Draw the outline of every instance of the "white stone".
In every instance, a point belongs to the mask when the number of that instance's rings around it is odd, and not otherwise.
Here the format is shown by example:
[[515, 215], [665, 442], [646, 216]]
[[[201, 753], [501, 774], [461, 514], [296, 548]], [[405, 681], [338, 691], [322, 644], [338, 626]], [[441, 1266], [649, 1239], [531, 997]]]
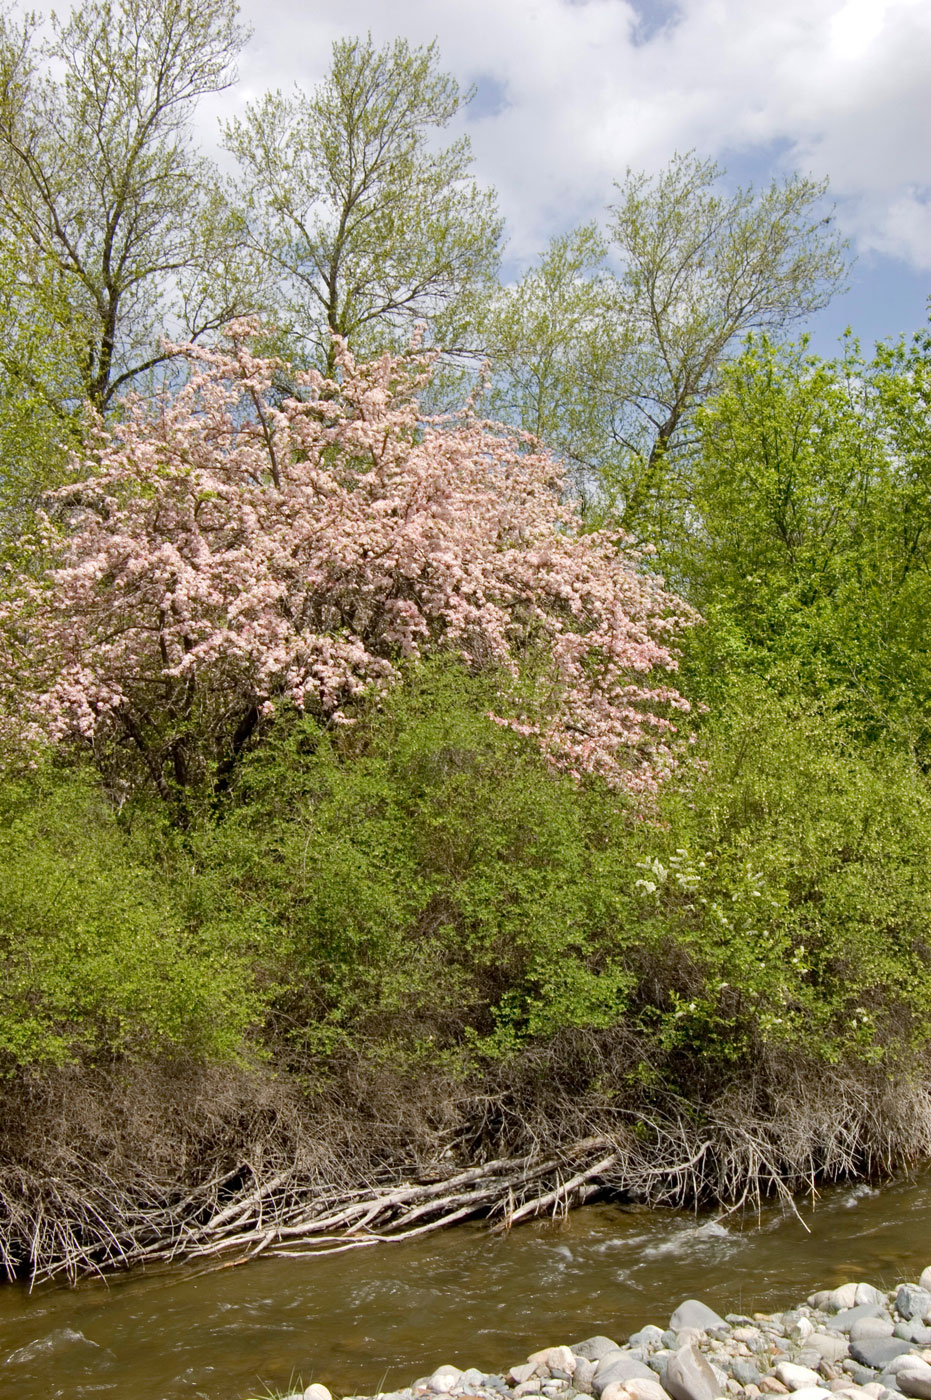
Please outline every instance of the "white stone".
[[314, 1383], [304, 1388], [302, 1400], [333, 1400], [330, 1390], [325, 1386], [319, 1383]]
[[813, 1386], [801, 1387], [795, 1390], [792, 1394], [799, 1400], [831, 1400], [831, 1392], [821, 1385]]
[[829, 1333], [816, 1332], [808, 1340], [806, 1344], [807, 1348], [816, 1352], [828, 1361], [838, 1361], [847, 1356], [849, 1349], [846, 1338], [841, 1334], [835, 1332]]
[[447, 1364], [437, 1368], [429, 1378], [427, 1383], [431, 1391], [440, 1394], [449, 1393], [458, 1386], [462, 1373], [458, 1367]]
[[635, 1377], [623, 1383], [623, 1388], [631, 1400], [670, 1400], [669, 1396], [658, 1380], [651, 1381], [639, 1377]]
[[821, 1388], [819, 1374], [809, 1368], [789, 1362], [781, 1362], [776, 1366], [774, 1371], [775, 1377], [792, 1392], [810, 1388]]
[[830, 1296], [830, 1305], [836, 1312], [855, 1306], [858, 1285], [854, 1283], [848, 1283], [833, 1290]]
[[558, 1370], [563, 1371], [572, 1376], [575, 1371], [577, 1359], [568, 1346], [562, 1345], [545, 1348], [533, 1353], [528, 1357], [528, 1361], [536, 1365], [546, 1367], [549, 1371]]
[[884, 1369], [889, 1373], [897, 1375], [902, 1371], [908, 1371], [931, 1376], [931, 1364], [917, 1356], [913, 1354], [905, 1353], [892, 1359]]
[[919, 1279], [919, 1286], [931, 1292], [931, 1265], [930, 1265], [924, 1269]]
[[873, 1305], [885, 1305], [888, 1301], [885, 1294], [871, 1285], [866, 1283], [859, 1283], [856, 1287], [856, 1305], [866, 1304]]

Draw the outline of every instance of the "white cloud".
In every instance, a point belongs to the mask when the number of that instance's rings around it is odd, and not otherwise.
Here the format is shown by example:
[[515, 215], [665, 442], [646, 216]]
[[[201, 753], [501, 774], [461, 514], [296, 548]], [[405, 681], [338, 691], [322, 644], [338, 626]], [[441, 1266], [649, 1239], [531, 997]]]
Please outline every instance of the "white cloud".
[[325, 73], [333, 38], [370, 31], [379, 43], [401, 33], [417, 44], [438, 38], [443, 64], [464, 83], [484, 82], [498, 100], [469, 123], [479, 177], [497, 186], [515, 257], [530, 257], [553, 231], [603, 209], [626, 166], [659, 169], [677, 148], [721, 158], [739, 152], [744, 165], [759, 155], [759, 177], [766, 180], [774, 147], [784, 166], [831, 177], [843, 221], [864, 249], [872, 248], [931, 269], [927, 198], [931, 182], [931, 106], [926, 85], [931, 66], [931, 7], [926, 0], [695, 0], [575, 0], [343, 0], [338, 8], [328, 0], [244, 0], [244, 14], [257, 30], [241, 63], [241, 85], [212, 104], [211, 115], [229, 114], [270, 86], [311, 85]]

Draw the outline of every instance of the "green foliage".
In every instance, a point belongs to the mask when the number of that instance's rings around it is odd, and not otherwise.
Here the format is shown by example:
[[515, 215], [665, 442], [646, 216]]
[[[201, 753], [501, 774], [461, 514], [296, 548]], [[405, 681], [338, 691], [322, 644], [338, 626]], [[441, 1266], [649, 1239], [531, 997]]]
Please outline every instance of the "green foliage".
[[435, 140], [468, 99], [451, 76], [440, 71], [436, 44], [413, 48], [403, 38], [377, 49], [370, 38], [336, 40], [327, 79], [310, 93], [268, 93], [226, 128], [227, 144], [241, 165], [239, 197], [246, 236], [257, 258], [272, 270], [266, 307], [294, 353], [295, 346], [329, 375], [336, 371], [332, 335], [342, 336], [361, 357], [408, 340], [415, 320], [428, 320], [434, 343], [455, 350], [465, 349], [476, 298], [486, 292], [497, 270], [501, 229], [492, 191], [481, 189], [472, 178], [468, 137], [440, 147]]
[[43, 275], [41, 267], [29, 262], [13, 243], [0, 237], [0, 561], [21, 569], [30, 566], [24, 540], [30, 533], [43, 492], [64, 480], [66, 449], [77, 441], [80, 428], [77, 407], [81, 396], [66, 354], [61, 350], [57, 328], [65, 307], [53, 279]]
[[749, 682], [707, 728], [700, 745], [701, 763], [688, 782], [667, 794], [660, 813], [668, 825], [654, 827], [639, 885], [644, 944], [657, 950], [655, 1007], [647, 1012], [665, 1044], [749, 1064], [762, 1047], [802, 1047], [827, 1059], [893, 1060], [926, 1043], [931, 1031], [931, 794], [911, 761], [895, 753], [851, 751], [839, 722], [804, 702], [780, 699], [760, 682]]
[[199, 97], [222, 90], [232, 79], [232, 63], [247, 36], [237, 23], [236, 0], [89, 0], [63, 19], [51, 15], [45, 34], [37, 16], [0, 17], [0, 226], [32, 273], [55, 284], [54, 336], [79, 392], [103, 412], [136, 377], [167, 360], [159, 341], [169, 328], [195, 338], [215, 329], [243, 308], [233, 228], [213, 169], [190, 151], [187, 123]]
[[723, 170], [692, 152], [678, 155], [656, 176], [628, 170], [603, 231], [588, 227], [556, 239], [539, 262], [512, 288], [499, 294], [489, 321], [497, 401], [523, 426], [546, 432], [549, 442], [565, 456], [577, 487], [598, 517], [646, 542], [661, 544], [688, 521], [693, 410], [718, 387], [722, 366], [750, 329], [777, 332], [825, 304], [844, 278], [844, 251], [821, 207], [827, 185], [796, 175], [760, 190], [722, 188]]
[[266, 922], [266, 945], [277, 949], [275, 1032], [305, 1050], [418, 1055], [429, 1061], [475, 1053], [500, 1057], [570, 1027], [628, 1026], [665, 1051], [686, 1079], [703, 1066], [749, 1065], [762, 1050], [802, 1045], [823, 1058], [895, 1059], [931, 1033], [931, 957], [926, 934], [931, 895], [931, 800], [921, 779], [904, 758], [848, 753], [835, 723], [752, 684], [701, 735], [697, 764], [663, 795], [656, 812], [639, 811], [594, 783], [581, 788], [551, 774], [518, 738], [486, 720], [485, 682], [450, 664], [419, 669], [382, 710], [335, 740], [297, 719], [254, 756], [236, 795], [236, 807], [211, 838], [209, 859], [229, 880], [229, 901], [248, 923]]
[[190, 859], [170, 843], [170, 834], [149, 826], [145, 843], [126, 833], [102, 796], [82, 776], [48, 770], [18, 782], [6, 782], [0, 794], [0, 1067], [8, 1072], [18, 1065], [117, 1055], [143, 1058], [175, 1053], [192, 1058], [224, 1058], [238, 1053], [259, 1008], [248, 947], [240, 927], [214, 916], [206, 926], [204, 905], [210, 889], [192, 878]]
[[229, 1057], [251, 1044], [298, 1065], [344, 1055], [463, 1071], [573, 1030], [634, 1032], [667, 1083], [688, 1094], [726, 1074], [750, 1072], [760, 1056], [798, 1051], [830, 1061], [902, 1064], [931, 1037], [931, 796], [921, 775], [902, 754], [850, 751], [838, 720], [749, 679], [699, 734], [696, 759], [648, 810], [596, 783], [578, 785], [550, 771], [531, 744], [488, 719], [491, 680], [446, 660], [415, 668], [382, 709], [363, 710], [355, 724], [328, 732], [296, 713], [282, 718], [245, 764], [225, 810], [180, 837], [144, 808], [115, 813], [79, 774], [47, 770], [0, 792], [0, 1061], [5, 1067], [102, 1055]]
[[665, 562], [709, 624], [690, 644], [691, 667], [712, 704], [719, 703], [734, 672], [749, 669], [790, 690], [796, 686], [842, 711], [853, 735], [869, 743], [888, 736], [926, 762], [931, 731], [931, 659], [927, 637], [931, 520], [928, 486], [931, 434], [928, 416], [928, 342], [882, 349], [872, 365], [864, 362], [853, 344], [840, 362], [826, 363], [806, 354], [804, 346], [777, 346], [765, 339], [750, 341], [739, 359], [725, 370], [722, 390], [701, 413], [702, 453], [693, 470], [690, 532], [667, 546]]
[[384, 1040], [439, 1049], [471, 1040], [498, 1051], [528, 1035], [548, 1034], [566, 1025], [607, 1025], [622, 1013], [629, 981], [617, 935], [619, 907], [607, 836], [620, 815], [617, 796], [596, 790], [588, 802], [571, 783], [553, 775], [527, 743], [488, 719], [495, 688], [451, 663], [421, 667], [383, 709], [334, 739], [297, 720], [256, 754], [237, 792], [238, 805], [217, 833], [213, 857], [228, 874], [234, 901], [245, 902], [277, 927], [286, 961], [277, 974], [288, 987], [282, 1010], [297, 1040], [315, 1049]]

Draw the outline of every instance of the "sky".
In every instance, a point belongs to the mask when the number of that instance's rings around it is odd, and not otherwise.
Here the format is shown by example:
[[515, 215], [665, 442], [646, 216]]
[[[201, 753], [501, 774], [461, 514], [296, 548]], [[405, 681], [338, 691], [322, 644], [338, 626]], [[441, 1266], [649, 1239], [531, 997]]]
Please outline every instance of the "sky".
[[532, 263], [553, 235], [603, 213], [627, 168], [659, 172], [675, 152], [693, 150], [726, 168], [725, 185], [761, 184], [795, 171], [830, 180], [830, 203], [855, 257], [847, 291], [809, 323], [815, 349], [828, 356], [849, 324], [868, 348], [874, 340], [912, 333], [926, 324], [931, 273], [931, 0], [241, 0], [243, 16], [254, 32], [239, 62], [239, 82], [201, 107], [199, 124], [207, 144], [217, 125], [271, 88], [310, 88], [326, 74], [334, 39], [370, 32], [378, 44], [402, 35], [415, 45], [437, 41], [443, 68], [476, 93], [461, 122], [473, 145], [476, 178], [495, 187], [508, 234], [506, 270], [513, 274]]

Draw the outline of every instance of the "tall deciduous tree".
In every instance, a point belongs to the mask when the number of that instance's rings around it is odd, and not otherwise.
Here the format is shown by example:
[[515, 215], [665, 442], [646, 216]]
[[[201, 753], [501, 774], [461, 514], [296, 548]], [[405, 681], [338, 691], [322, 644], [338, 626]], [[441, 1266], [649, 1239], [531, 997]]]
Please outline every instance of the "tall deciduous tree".
[[409, 335], [413, 321], [426, 319], [436, 344], [461, 349], [474, 301], [496, 274], [501, 228], [492, 191], [481, 189], [470, 175], [470, 143], [463, 137], [440, 149], [434, 139], [468, 100], [453, 78], [439, 71], [436, 45], [412, 49], [404, 39], [377, 49], [369, 38], [337, 41], [328, 78], [312, 93], [268, 94], [227, 128], [227, 142], [242, 168], [239, 197], [252, 248], [269, 265], [268, 309], [291, 343], [328, 374], [335, 368], [334, 334], [364, 355]]
[[103, 410], [139, 374], [163, 361], [157, 339], [169, 325], [194, 338], [228, 319], [236, 304], [231, 224], [209, 165], [191, 152], [186, 124], [199, 97], [222, 89], [233, 79], [232, 63], [244, 40], [234, 0], [95, 0], [76, 8], [65, 23], [51, 16], [51, 37], [42, 40], [32, 17], [19, 24], [6, 17], [0, 30], [0, 217], [13, 241], [57, 283], [59, 295], [58, 334], [68, 344], [81, 394]]
[[254, 357], [247, 345], [252, 323], [236, 327], [232, 352], [185, 351], [196, 371], [179, 393], [150, 410], [140, 402], [104, 436], [80, 483], [59, 492], [60, 507], [72, 506], [61, 565], [38, 584], [24, 581], [18, 601], [5, 610], [5, 669], [17, 709], [53, 738], [77, 737], [117, 772], [141, 769], [165, 799], [173, 802], [229, 766], [259, 724], [284, 700], [338, 724], [357, 695], [398, 682], [404, 662], [443, 649], [501, 674], [501, 722], [535, 738], [557, 766], [636, 789], [651, 788], [671, 764], [672, 713], [688, 704], [653, 672], [675, 670], [675, 634], [693, 615], [608, 537], [584, 532], [574, 509], [562, 503], [555, 461], [466, 411], [451, 419], [424, 421], [415, 395], [429, 383], [423, 364], [389, 356], [363, 366], [341, 350], [338, 385], [313, 370], [295, 374], [300, 396], [279, 402], [274, 389], [283, 364]]
[[[615, 520], [638, 536], [661, 537], [688, 492], [675, 456], [685, 437], [692, 409], [717, 386], [723, 362], [739, 339], [751, 329], [777, 332], [825, 304], [844, 276], [843, 248], [821, 208], [826, 184], [795, 175], [758, 191], [720, 192], [721, 168], [688, 153], [676, 157], [660, 175], [629, 172], [611, 209], [600, 255], [587, 232], [583, 241], [560, 239], [514, 289], [494, 316], [501, 379], [516, 386], [517, 418], [530, 427], [536, 414], [536, 385], [528, 382], [527, 365], [548, 378], [550, 403], [583, 405], [573, 411], [555, 410], [561, 421], [552, 440], [574, 465], [578, 481], [609, 495]], [[560, 357], [551, 356], [554, 320], [568, 328]]]

